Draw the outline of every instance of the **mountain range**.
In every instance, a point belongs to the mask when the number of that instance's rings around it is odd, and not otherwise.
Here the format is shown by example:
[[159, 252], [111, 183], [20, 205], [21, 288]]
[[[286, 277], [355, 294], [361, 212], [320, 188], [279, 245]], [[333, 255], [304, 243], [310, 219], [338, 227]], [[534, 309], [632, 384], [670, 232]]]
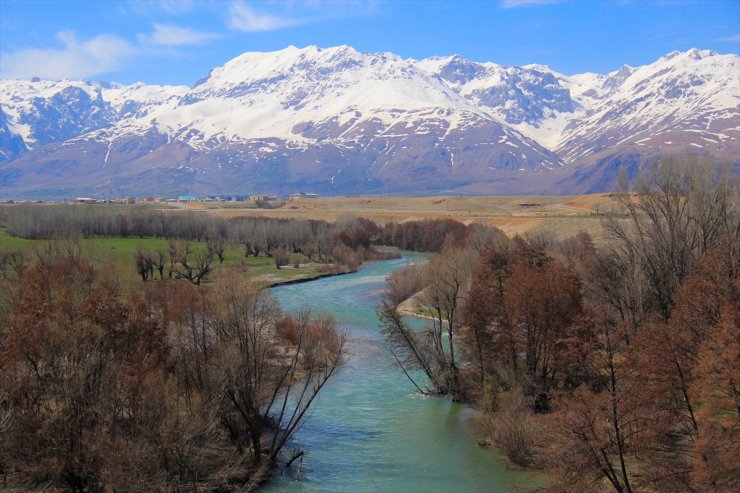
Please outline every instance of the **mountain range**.
[[329, 195], [367, 193], [495, 193], [499, 194], [584, 193], [611, 189], [621, 168], [633, 174], [665, 153], [707, 153], [736, 165], [740, 163], [740, 56], [695, 49], [670, 53], [641, 68], [627, 66], [608, 74], [564, 75], [542, 65], [511, 67], [471, 61], [456, 55], [418, 60], [402, 58], [391, 53], [362, 54], [347, 45], [323, 49], [311, 46], [266, 53], [247, 52], [216, 68], [192, 87], [81, 81], [0, 80], [0, 198], [58, 198], [76, 195], [97, 196], [206, 194], [315, 192]]

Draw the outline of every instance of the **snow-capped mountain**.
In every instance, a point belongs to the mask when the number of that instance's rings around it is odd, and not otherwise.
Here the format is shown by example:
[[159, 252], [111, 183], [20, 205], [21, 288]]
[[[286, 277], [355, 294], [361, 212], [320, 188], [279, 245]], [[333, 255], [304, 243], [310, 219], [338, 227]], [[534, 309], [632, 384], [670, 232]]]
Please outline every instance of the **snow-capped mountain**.
[[713, 52], [693, 50], [684, 53], [674, 52], [663, 57], [653, 64], [637, 68], [625, 67], [603, 79], [602, 85], [587, 95], [595, 98], [589, 105], [589, 111], [581, 118], [570, 122], [565, 128], [555, 149], [566, 161], [576, 162], [596, 153], [626, 145], [689, 145], [700, 149], [707, 147], [730, 158], [733, 150], [737, 151], [737, 139], [740, 134], [740, 57], [733, 55], [719, 55]]
[[30, 149], [46, 144], [68, 140], [101, 128], [109, 127], [124, 120], [143, 117], [160, 107], [173, 106], [189, 89], [184, 86], [153, 86], [140, 83], [129, 86], [104, 82], [68, 81], [56, 82], [35, 79], [31, 81], [13, 80], [3, 80], [0, 84], [0, 109], [8, 118], [10, 131], [24, 140], [25, 148]]
[[403, 59], [391, 53], [362, 54], [347, 46], [322, 49], [311, 46], [268, 53], [246, 53], [215, 69], [193, 87], [69, 81], [0, 81], [0, 195], [56, 196], [66, 194], [160, 194], [252, 191], [281, 192], [309, 189], [323, 193], [420, 192], [457, 191], [503, 193], [581, 191], [608, 186], [617, 164], [635, 168], [664, 149], [704, 151], [738, 162], [740, 57], [696, 50], [669, 54], [652, 64], [639, 68], [625, 67], [608, 75], [588, 74], [565, 76], [543, 66], [505, 67], [491, 63], [476, 63], [457, 56], [419, 60]]
[[[567, 162], [576, 162], [598, 152], [627, 144], [642, 144], [667, 131], [688, 131], [695, 134], [706, 133], [703, 140], [729, 143], [737, 138], [737, 118], [740, 113], [740, 57], [693, 49], [686, 52], [672, 52], [650, 65], [635, 68], [627, 66], [607, 75], [589, 74], [566, 76], [544, 66], [504, 67], [489, 63], [474, 63], [458, 57], [425, 60], [418, 63], [448, 81], [465, 97], [480, 106], [486, 107], [517, 129], [559, 154]], [[700, 134], [689, 143], [705, 145]]]

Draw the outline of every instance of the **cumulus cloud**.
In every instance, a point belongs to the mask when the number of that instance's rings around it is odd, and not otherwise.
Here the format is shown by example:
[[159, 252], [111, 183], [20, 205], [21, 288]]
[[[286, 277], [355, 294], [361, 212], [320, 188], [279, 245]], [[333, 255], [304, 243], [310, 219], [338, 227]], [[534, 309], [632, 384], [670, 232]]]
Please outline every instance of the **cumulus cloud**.
[[231, 4], [229, 11], [229, 19], [228, 24], [230, 28], [246, 32], [271, 31], [285, 28], [307, 23], [310, 19], [303, 19], [292, 17], [287, 17], [258, 11], [248, 6], [242, 1], [236, 1]]
[[150, 35], [139, 35], [139, 40], [144, 43], [173, 47], [178, 46], [185, 46], [201, 44], [219, 38], [217, 34], [209, 32], [199, 31], [179, 26], [160, 24], [155, 24], [153, 33]]
[[0, 55], [0, 74], [5, 78], [15, 78], [26, 79], [35, 76], [48, 79], [83, 79], [118, 70], [127, 58], [133, 55], [136, 50], [134, 46], [126, 40], [115, 35], [103, 34], [87, 40], [79, 40], [70, 30], [57, 33], [56, 37], [62, 44], [62, 48], [39, 49], [31, 48]]

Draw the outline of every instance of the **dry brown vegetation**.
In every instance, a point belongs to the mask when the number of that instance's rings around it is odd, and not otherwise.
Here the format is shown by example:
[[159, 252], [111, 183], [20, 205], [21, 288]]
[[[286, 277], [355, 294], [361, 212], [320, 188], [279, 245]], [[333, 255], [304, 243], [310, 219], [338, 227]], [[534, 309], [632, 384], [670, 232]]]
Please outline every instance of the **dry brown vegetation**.
[[381, 225], [391, 222], [401, 222], [431, 219], [452, 219], [468, 224], [479, 224], [497, 227], [510, 236], [529, 234], [542, 231], [554, 234], [558, 237], [567, 237], [582, 230], [589, 232], [598, 244], [603, 237], [600, 219], [609, 212], [621, 211], [621, 207], [614, 194], [592, 194], [580, 196], [446, 196], [424, 197], [389, 196], [352, 196], [294, 200], [277, 209], [263, 209], [230, 207], [224, 208], [214, 204], [193, 203], [188, 206], [194, 209], [206, 211], [219, 217], [256, 216], [287, 218], [319, 219], [332, 222], [343, 216], [353, 215], [367, 218]]
[[251, 491], [265, 479], [273, 465], [282, 460], [280, 454], [309, 411], [316, 396], [341, 362], [345, 337], [333, 319], [304, 312], [294, 316], [283, 315], [274, 297], [239, 276], [214, 286], [199, 286], [176, 279], [130, 286], [111, 269], [95, 267], [72, 242], [67, 248], [38, 253], [26, 270], [10, 280], [0, 281], [0, 472], [3, 484], [21, 490], [92, 492], [123, 491]]
[[[482, 428], [514, 465], [547, 467], [555, 471], [547, 492], [586, 491], [625, 493], [737, 491], [740, 486], [740, 392], [738, 385], [740, 306], [740, 219], [737, 181], [731, 172], [688, 161], [668, 161], [629, 190], [627, 182], [617, 194], [582, 197], [519, 197], [353, 198], [308, 200], [257, 215], [324, 214], [333, 222], [284, 221], [273, 218], [233, 217], [243, 211], [212, 209], [211, 214], [142, 214], [71, 216], [55, 210], [32, 208], [8, 215], [12, 227], [32, 237], [56, 233], [60, 217], [72, 232], [152, 234], [178, 238], [169, 257], [136, 251], [135, 264], [143, 282], [158, 273], [159, 282], [128, 283], [110, 267], [95, 265], [71, 239], [24, 256], [5, 251], [0, 264], [0, 469], [15, 485], [81, 491], [224, 491], [250, 489], [259, 483], [341, 360], [344, 337], [330, 318], [281, 315], [269, 293], [236, 276], [223, 283], [201, 285], [186, 254], [188, 240], [206, 242], [204, 252], [214, 264], [227, 243], [247, 257], [270, 251], [281, 269], [300, 258], [329, 258], [350, 268], [375, 255], [373, 243], [430, 252], [429, 263], [393, 273], [378, 310], [390, 352], [419, 392], [442, 395], [480, 407]], [[409, 296], [429, 322], [421, 331], [409, 325], [400, 310]], [[525, 229], [527, 236], [508, 237], [488, 221], [508, 221]], [[347, 214], [370, 216], [379, 223]]]
[[[541, 234], [510, 239], [498, 234], [477, 243], [475, 234], [447, 244], [424, 266], [399, 271], [392, 276], [378, 309], [389, 348], [402, 370], [420, 392], [443, 395], [478, 406], [486, 439], [497, 446], [514, 465], [547, 467], [554, 472], [547, 493], [581, 492], [650, 493], [736, 492], [740, 486], [740, 338], [740, 267], [740, 220], [737, 182], [728, 169], [711, 168], [690, 160], [666, 160], [653, 174], [639, 178], [630, 194], [626, 182], [617, 196], [626, 215], [604, 222], [608, 242], [596, 246], [585, 231], [564, 240]], [[415, 329], [401, 316], [402, 300], [419, 288], [415, 304], [430, 321], [421, 329]]]

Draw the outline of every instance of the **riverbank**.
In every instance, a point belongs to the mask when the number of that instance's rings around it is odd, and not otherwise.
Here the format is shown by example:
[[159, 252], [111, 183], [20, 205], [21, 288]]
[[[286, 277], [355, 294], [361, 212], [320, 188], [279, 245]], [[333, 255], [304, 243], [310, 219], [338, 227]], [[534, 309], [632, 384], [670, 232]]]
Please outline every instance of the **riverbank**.
[[[264, 287], [274, 287], [304, 283], [321, 279], [355, 273], [363, 267], [371, 263], [387, 260], [400, 259], [401, 255], [399, 250], [383, 247], [374, 251], [371, 258], [363, 260], [362, 264], [355, 268], [337, 264], [325, 264], [329, 270], [335, 269], [333, 271], [322, 273], [311, 276], [304, 276], [287, 279], [253, 278], [252, 280], [258, 283], [263, 282], [268, 282]], [[281, 269], [281, 271], [288, 271], [290, 267]]]
[[[334, 263], [308, 262], [304, 255], [299, 255], [302, 261], [296, 265], [289, 264], [278, 268], [273, 257], [263, 254], [257, 256], [245, 255], [242, 249], [233, 245], [225, 245], [224, 261], [214, 261], [213, 271], [205, 282], [216, 282], [226, 271], [232, 271], [246, 275], [254, 282], [263, 287], [274, 287], [290, 284], [307, 282], [328, 277], [356, 272], [358, 268]], [[120, 266], [126, 277], [137, 278], [134, 261], [135, 253], [141, 249], [150, 252], [168, 252], [169, 246], [167, 238], [99, 236], [101, 237], [79, 238], [74, 240], [85, 254], [96, 261], [113, 262]], [[30, 240], [9, 235], [5, 227], [0, 226], [0, 261], [4, 252], [17, 252], [29, 257], [37, 249], [42, 249], [62, 240]], [[401, 257], [399, 251], [391, 247], [377, 246], [365, 254], [370, 256], [362, 264]], [[189, 244], [194, 255], [207, 249], [205, 242], [195, 241]], [[157, 279], [151, 278], [149, 282], [159, 280], [157, 275]]]
[[398, 313], [403, 316], [407, 316], [421, 319], [434, 320], [436, 319], [430, 315], [423, 313], [423, 309], [419, 306], [421, 297], [423, 296], [423, 290], [414, 294], [399, 304], [397, 308]]
[[[358, 268], [353, 270], [350, 270], [320, 274], [310, 277], [302, 277], [285, 280], [276, 280], [273, 282], [269, 282], [263, 287], [268, 288], [273, 288], [275, 287], [309, 282], [330, 277], [340, 276], [357, 272]], [[258, 283], [266, 282], [265, 280], [257, 278], [252, 280]]]
[[[546, 476], [547, 472], [542, 457], [543, 444], [537, 438], [538, 433], [534, 429], [528, 430], [521, 430], [512, 423], [511, 417], [505, 413], [489, 411], [490, 406], [475, 399], [461, 400], [461, 405], [465, 406], [470, 418], [467, 426], [467, 430], [472, 440], [480, 446], [490, 449], [500, 460], [504, 461], [508, 468], [533, 474], [547, 482]], [[413, 294], [397, 305], [396, 310], [402, 316], [420, 320], [418, 325], [408, 322], [418, 330], [424, 325], [423, 320], [438, 322], [425, 300], [427, 296], [423, 289]], [[511, 436], [512, 430], [516, 430], [517, 438], [516, 444], [527, 448], [523, 453], [527, 456], [517, 461], [512, 460], [511, 449], [513, 445]], [[532, 415], [527, 420], [527, 428], [533, 427], [537, 424]], [[526, 413], [526, 408], [520, 410]]]
[[482, 491], [505, 492], [512, 483], [527, 488], [541, 484], [523, 472], [508, 469], [495, 450], [480, 447], [470, 433], [471, 409], [447, 399], [419, 396], [402, 375], [386, 348], [375, 307], [392, 271], [425, 258], [424, 254], [404, 252], [401, 259], [367, 263], [356, 272], [300, 283], [277, 286], [272, 292], [286, 312], [299, 311], [309, 299], [313, 309], [331, 314], [348, 333], [347, 361], [322, 391], [319, 401], [311, 416], [296, 434], [291, 446], [305, 452], [301, 465], [274, 477], [259, 490], [269, 493], [344, 493], [348, 491], [363, 493], [404, 493], [409, 491], [474, 493]]

